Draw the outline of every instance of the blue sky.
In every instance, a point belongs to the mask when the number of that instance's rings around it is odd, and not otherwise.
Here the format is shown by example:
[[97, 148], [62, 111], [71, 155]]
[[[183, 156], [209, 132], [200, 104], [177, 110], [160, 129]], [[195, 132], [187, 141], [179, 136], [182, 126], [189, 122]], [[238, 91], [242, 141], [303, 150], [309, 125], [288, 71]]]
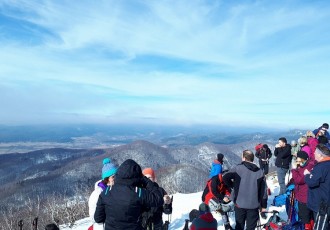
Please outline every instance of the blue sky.
[[103, 0], [84, 1], [2, 0], [0, 4], [0, 123], [9, 125], [30, 124], [91, 123], [105, 124], [122, 123], [192, 125], [223, 125], [298, 128], [312, 128], [330, 120], [329, 92], [330, 60], [330, 3], [326, 1], [219, 1], [188, 0], [176, 1]]

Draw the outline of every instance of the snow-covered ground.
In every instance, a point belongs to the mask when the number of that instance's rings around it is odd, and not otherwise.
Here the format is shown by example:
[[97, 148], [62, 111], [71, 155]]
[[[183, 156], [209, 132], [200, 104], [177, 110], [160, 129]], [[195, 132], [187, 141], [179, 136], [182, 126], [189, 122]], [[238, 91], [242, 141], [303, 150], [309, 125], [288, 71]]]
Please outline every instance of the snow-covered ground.
[[[173, 211], [172, 216], [164, 215], [163, 218], [164, 221], [170, 219], [170, 225], [169, 229], [174, 230], [182, 230], [185, 223], [185, 219], [188, 219], [189, 212], [193, 209], [198, 209], [200, 202], [201, 204], [201, 199], [202, 191], [197, 193], [187, 194], [182, 194], [178, 193], [173, 195]], [[267, 184], [271, 191], [271, 194], [268, 199], [268, 211], [276, 210], [280, 212], [280, 217], [286, 221], [287, 217], [285, 210], [285, 207], [273, 207], [271, 204], [275, 195], [277, 195], [279, 191], [279, 186], [277, 182], [277, 177], [270, 176], [267, 180]], [[61, 226], [60, 230], [87, 230], [92, 223], [88, 217], [77, 222], [77, 224], [71, 229], [67, 227]], [[222, 220], [220, 214], [216, 213], [213, 213], [214, 217], [218, 220], [218, 230], [224, 229]], [[233, 227], [235, 226], [234, 213], [230, 213], [229, 216], [231, 224]], [[261, 224], [266, 223], [271, 214], [268, 214], [268, 218], [265, 220], [261, 218]], [[248, 193], [247, 198], [248, 200]]]

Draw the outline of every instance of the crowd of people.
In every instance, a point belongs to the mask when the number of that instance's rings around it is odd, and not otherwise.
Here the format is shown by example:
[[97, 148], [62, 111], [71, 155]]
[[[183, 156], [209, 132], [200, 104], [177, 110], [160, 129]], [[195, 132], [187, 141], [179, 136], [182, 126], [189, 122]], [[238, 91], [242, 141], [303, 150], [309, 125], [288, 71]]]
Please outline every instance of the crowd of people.
[[[255, 153], [249, 149], [242, 152], [242, 163], [224, 172], [223, 167], [224, 154], [219, 153], [212, 164], [210, 172], [202, 197], [202, 201], [190, 226], [191, 230], [205, 229], [212, 230], [217, 229], [218, 225], [212, 214], [213, 210], [220, 213], [226, 230], [232, 229], [226, 212], [235, 211], [235, 230], [255, 230], [260, 216], [266, 219], [268, 193], [267, 189], [266, 176], [269, 172], [270, 159], [274, 156], [276, 169], [279, 185], [279, 194], [285, 193], [287, 184], [286, 179], [289, 173], [293, 178], [289, 182], [294, 184], [295, 198], [298, 203], [298, 215], [306, 230], [312, 230], [322, 205], [330, 206], [330, 153], [328, 123], [324, 124], [313, 131], [309, 131], [297, 140], [292, 140], [290, 145], [285, 137], [279, 137], [273, 153], [267, 144], [258, 144], [255, 148]], [[89, 214], [94, 223], [88, 230], [106, 229], [158, 230], [166, 229], [162, 218], [163, 213], [169, 214], [172, 210], [171, 206], [172, 200], [165, 190], [157, 184], [155, 172], [152, 168], [141, 169], [140, 165], [131, 159], [127, 159], [118, 167], [112, 163], [110, 158], [103, 159], [102, 179], [95, 183], [95, 188], [89, 199]], [[259, 166], [253, 162], [258, 157]]]

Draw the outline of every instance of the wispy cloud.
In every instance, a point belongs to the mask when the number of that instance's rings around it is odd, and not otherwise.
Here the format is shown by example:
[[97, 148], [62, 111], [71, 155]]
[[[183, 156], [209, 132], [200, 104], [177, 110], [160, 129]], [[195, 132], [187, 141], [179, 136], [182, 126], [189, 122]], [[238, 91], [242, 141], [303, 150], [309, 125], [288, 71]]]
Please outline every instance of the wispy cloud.
[[[72, 122], [135, 122], [144, 121], [193, 124], [210, 123], [227, 123], [248, 124], [261, 123], [265, 125], [286, 124], [293, 127], [315, 125], [326, 120], [330, 115], [322, 101], [309, 96], [315, 92], [328, 92], [329, 34], [330, 4], [323, 2], [291, 1], [276, 2], [256, 1], [231, 3], [222, 1], [92, 1], [43, 1], [5, 1], [0, 2], [0, 48], [0, 85], [1, 107], [0, 118], [3, 123]], [[304, 114], [303, 119], [297, 118], [300, 114]], [[313, 116], [311, 111], [320, 111]]]

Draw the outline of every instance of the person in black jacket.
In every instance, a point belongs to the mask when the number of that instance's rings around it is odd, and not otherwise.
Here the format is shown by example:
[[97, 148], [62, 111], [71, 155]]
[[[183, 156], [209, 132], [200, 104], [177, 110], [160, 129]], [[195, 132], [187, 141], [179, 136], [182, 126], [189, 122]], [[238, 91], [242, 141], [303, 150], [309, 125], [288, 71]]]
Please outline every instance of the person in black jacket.
[[284, 194], [286, 190], [285, 177], [289, 169], [292, 158], [291, 151], [291, 145], [287, 144], [287, 142], [286, 138], [282, 137], [280, 138], [279, 139], [278, 144], [275, 145], [275, 149], [274, 154], [276, 158], [275, 165], [277, 168], [277, 175], [280, 188], [279, 194]]
[[116, 178], [116, 183], [109, 190], [109, 187], [101, 193], [98, 200], [94, 218], [97, 223], [105, 223], [105, 230], [123, 229], [128, 230], [142, 230], [142, 214], [145, 209], [149, 207], [161, 207], [164, 203], [162, 194], [159, 188], [155, 186], [152, 181], [142, 175], [141, 167], [132, 159], [128, 159], [121, 164], [117, 171]]
[[259, 165], [261, 170], [263, 170], [264, 174], [267, 175], [269, 171], [269, 161], [272, 156], [271, 150], [269, 148], [267, 144], [263, 144], [263, 146], [257, 150], [255, 155], [259, 160]]
[[[162, 221], [163, 212], [166, 211], [163, 206], [161, 207], [156, 207], [148, 208], [143, 212], [142, 217], [142, 225], [144, 229], [149, 230], [162, 230], [163, 228], [163, 219]], [[154, 170], [151, 168], [145, 168], [142, 172], [144, 176], [151, 180], [154, 184], [154, 186], [159, 187], [160, 190], [162, 194], [164, 201], [165, 204], [169, 205], [171, 202], [171, 198], [168, 196], [166, 191], [161, 187], [160, 188], [157, 182], [156, 183], [156, 178]], [[165, 213], [168, 214], [172, 214], [170, 213]]]

